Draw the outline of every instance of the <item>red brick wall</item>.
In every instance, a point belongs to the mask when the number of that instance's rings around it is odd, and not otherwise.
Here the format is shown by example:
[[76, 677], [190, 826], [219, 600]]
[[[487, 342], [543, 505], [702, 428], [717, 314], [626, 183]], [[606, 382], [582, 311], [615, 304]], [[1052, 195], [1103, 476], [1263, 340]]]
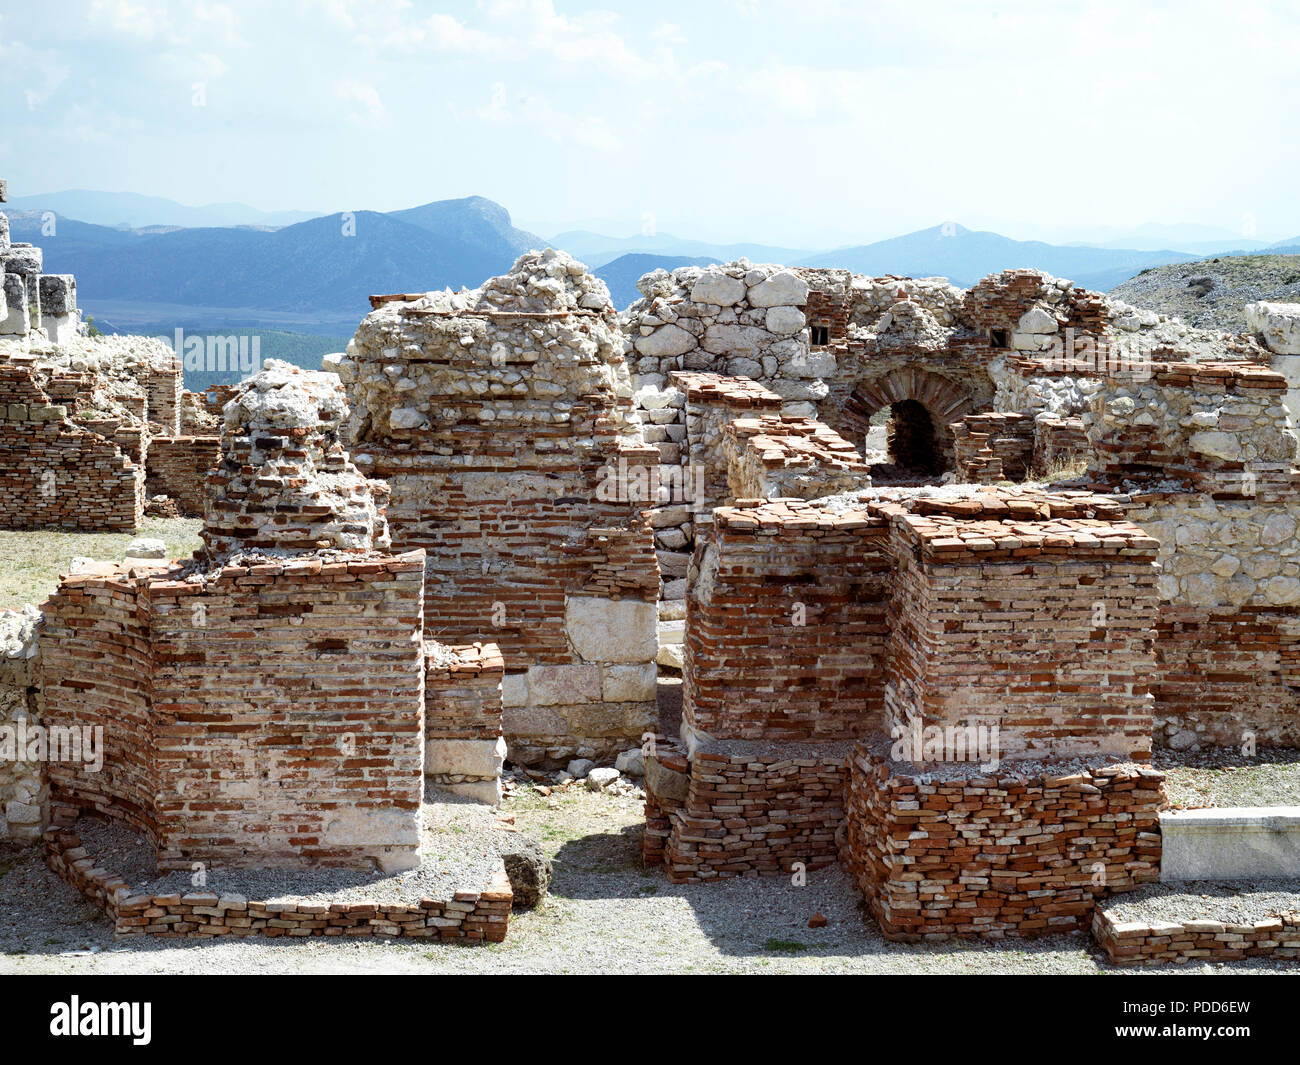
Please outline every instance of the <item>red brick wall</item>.
[[913, 719], [921, 728], [999, 724], [1001, 757], [1069, 757], [1104, 752], [1115, 757], [1149, 757], [1152, 720], [1148, 687], [1155, 663], [1150, 635], [1156, 612], [1156, 541], [1131, 523], [1078, 516], [1009, 524], [998, 519], [898, 513], [893, 521], [895, 573], [888, 617], [890, 634], [885, 701], [889, 728], [904, 727]]
[[425, 695], [427, 739], [465, 739], [492, 740], [502, 735], [502, 708], [500, 687], [504, 669], [504, 661], [497, 646], [491, 644], [459, 646], [442, 649], [453, 653], [455, 657], [444, 661], [432, 653], [426, 654], [426, 680]]
[[165, 494], [176, 501], [185, 515], [203, 516], [207, 474], [221, 462], [221, 438], [216, 436], [177, 436], [169, 438], [157, 437], [150, 441], [147, 461], [148, 491], [150, 495]]
[[849, 766], [846, 804], [847, 826], [843, 859], [887, 939], [914, 940], [947, 935], [1020, 936], [1087, 928], [1098, 895], [1158, 879], [1160, 847], [1158, 810], [1163, 801], [1161, 772], [1134, 766], [1104, 766], [1066, 776], [1003, 774], [920, 777], [860, 744]]
[[63, 528], [87, 531], [132, 531], [138, 527], [143, 517], [143, 472], [111, 440], [72, 424], [65, 405], [56, 404], [34, 383], [31, 368], [14, 363], [0, 363], [0, 528]]
[[800, 522], [779, 503], [756, 508], [726, 508], [716, 511], [713, 544], [696, 548], [701, 572], [688, 603], [683, 700], [686, 723], [717, 738], [798, 741], [830, 741], [859, 737], [882, 724], [886, 601], [892, 568], [885, 520], [848, 515], [842, 520]]
[[1194, 732], [1199, 743], [1240, 747], [1250, 733], [1257, 746], [1300, 747], [1300, 607], [1245, 606], [1240, 609], [1199, 607], [1162, 603], [1156, 623], [1156, 669], [1152, 685], [1158, 746], [1167, 746], [1179, 733]]
[[168, 579], [168, 575], [130, 579], [94, 576], [68, 578], [48, 605], [44, 641], [48, 724], [104, 724], [108, 751], [104, 772], [91, 779], [74, 768], [51, 766], [51, 800], [91, 808], [152, 831], [163, 868], [186, 868], [195, 860], [231, 866], [382, 865], [393, 853], [418, 852], [418, 814], [423, 786], [422, 554], [348, 562], [297, 559], [287, 563], [225, 568], [205, 583]]

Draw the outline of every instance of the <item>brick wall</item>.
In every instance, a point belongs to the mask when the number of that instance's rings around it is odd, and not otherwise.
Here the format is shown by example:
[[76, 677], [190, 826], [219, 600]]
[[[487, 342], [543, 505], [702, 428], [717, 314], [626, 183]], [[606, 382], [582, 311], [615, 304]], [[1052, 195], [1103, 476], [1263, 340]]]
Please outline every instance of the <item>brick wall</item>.
[[1300, 959], [1300, 910], [1240, 924], [1218, 920], [1152, 921], [1117, 921], [1100, 906], [1095, 911], [1092, 927], [1093, 936], [1112, 964], [1119, 966], [1153, 966], [1174, 963], [1224, 961], [1246, 958]]
[[886, 603], [893, 564], [889, 552], [886, 520], [858, 512], [827, 514], [787, 501], [756, 506], [723, 508], [715, 512], [715, 530], [709, 543], [699, 545], [700, 573], [688, 605], [683, 692], [683, 725], [720, 739], [830, 741], [855, 738], [882, 724]]
[[766, 415], [759, 418], [738, 419], [724, 426], [723, 450], [726, 458], [729, 499], [762, 499], [788, 497], [807, 499], [870, 487], [870, 468], [853, 445], [827, 426], [812, 419]]
[[459, 891], [447, 899], [426, 898], [415, 904], [361, 900], [342, 902], [290, 902], [200, 891], [184, 894], [157, 895], [134, 893], [124, 878], [87, 853], [73, 827], [58, 824], [46, 831], [46, 863], [52, 870], [107, 913], [117, 935], [147, 935], [159, 938], [332, 937], [394, 937], [475, 942], [502, 942], [507, 934], [513, 895], [504, 867], [498, 870], [483, 891]]
[[671, 883], [683, 883], [740, 876], [773, 875], [790, 871], [797, 862], [812, 871], [837, 861], [836, 834], [844, 818], [843, 806], [846, 744], [771, 745], [719, 740], [697, 749], [688, 763], [670, 742], [660, 741], [654, 756], [656, 779], [661, 783], [665, 769], [685, 778], [686, 795], [678, 800], [664, 792], [648, 791], [643, 857], [647, 865], [662, 865]]
[[500, 777], [507, 749], [503, 736], [502, 683], [505, 663], [496, 644], [446, 646], [429, 641], [425, 647], [425, 696], [426, 776], [436, 787], [496, 803], [501, 801]]
[[48, 653], [44, 660], [48, 721], [54, 724], [104, 726], [106, 756], [103, 772], [87, 775], [76, 766], [50, 765], [51, 800], [123, 820], [144, 831], [156, 843], [162, 868], [186, 868], [195, 860], [231, 866], [286, 867], [317, 865], [403, 867], [418, 856], [418, 814], [423, 789], [421, 601], [424, 557], [414, 555], [334, 562], [308, 558], [273, 564], [225, 567], [201, 581], [180, 579], [180, 570], [136, 577], [118, 573], [70, 575], [46, 606]]
[[16, 360], [0, 363], [0, 528], [63, 528], [90, 531], [131, 531], [138, 527], [143, 517], [143, 471], [113, 441], [70, 422], [68, 406], [53, 403], [35, 382], [32, 367]]
[[956, 469], [959, 482], [991, 484], [1004, 480], [1018, 482], [1026, 479], [1031, 469], [1035, 446], [1034, 419], [1028, 415], [1012, 413], [987, 413], [967, 416], [950, 427], [953, 433]]
[[956, 935], [984, 937], [1023, 936], [1088, 928], [1097, 896], [1158, 879], [1160, 848], [1158, 810], [1163, 801], [1161, 772], [1133, 765], [1104, 765], [1063, 774], [1006, 773], [921, 775], [863, 745], [855, 753], [848, 770], [847, 823], [843, 860], [887, 939], [912, 941]]
[[162, 436], [175, 437], [181, 432], [181, 413], [183, 386], [183, 370], [180, 358], [173, 358], [171, 366], [150, 365], [145, 376], [144, 385], [148, 402], [147, 406], [149, 421], [160, 428]]
[[[651, 505], [648, 474], [659, 467], [660, 451], [640, 438], [630, 418], [632, 388], [605, 286], [560, 252], [520, 257], [513, 271], [460, 298], [443, 293], [376, 298], [346, 358], [335, 360], [353, 406], [350, 449], [359, 467], [392, 487], [387, 514], [394, 546], [427, 550], [426, 612], [429, 638], [450, 643], [496, 643], [504, 659], [504, 725], [513, 761], [560, 766], [576, 756], [609, 758], [635, 744], [655, 719], [653, 677], [656, 652], [655, 605], [661, 587], [652, 531], [642, 512]], [[638, 667], [638, 684], [622, 684], [627, 667]]]
[[[1155, 662], [1150, 631], [1156, 615], [1156, 542], [1135, 525], [1118, 519], [1119, 507], [1111, 501], [1082, 494], [1039, 499], [919, 500], [916, 514], [890, 503], [896, 564], [888, 617], [890, 638], [885, 699], [889, 729], [999, 725], [1002, 757], [1065, 757], [1103, 753], [1125, 759], [1149, 756], [1153, 705], [1148, 687]], [[1019, 520], [1002, 508], [1014, 505], [1032, 511]]]
[[207, 476], [221, 462], [221, 439], [216, 436], [175, 436], [171, 437], [155, 437], [150, 441], [147, 464], [147, 491], [148, 495], [165, 494], [175, 500], [184, 514], [194, 516], [203, 515]]

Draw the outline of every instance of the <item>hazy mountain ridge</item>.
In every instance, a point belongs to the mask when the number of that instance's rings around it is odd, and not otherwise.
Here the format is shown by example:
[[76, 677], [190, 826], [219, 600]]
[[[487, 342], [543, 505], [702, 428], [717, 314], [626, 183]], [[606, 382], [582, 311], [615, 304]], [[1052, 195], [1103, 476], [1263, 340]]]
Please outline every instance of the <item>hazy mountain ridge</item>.
[[[508, 269], [521, 252], [551, 244], [576, 255], [605, 280], [619, 309], [636, 300], [635, 280], [650, 270], [739, 258], [811, 266], [842, 268], [869, 275], [943, 276], [964, 287], [1007, 267], [1035, 267], [1098, 290], [1108, 291], [1143, 270], [1201, 258], [1185, 253], [1013, 240], [998, 234], [947, 224], [869, 244], [813, 253], [761, 244], [713, 244], [664, 234], [618, 238], [576, 230], [549, 241], [513, 226], [508, 210], [491, 200], [473, 195], [392, 212], [361, 211], [318, 216], [281, 227], [259, 225], [183, 227], [161, 224], [127, 230], [18, 208], [10, 211], [14, 239], [42, 246], [47, 272], [76, 274], [81, 305], [107, 328], [135, 330], [138, 324], [171, 321], [196, 329], [224, 329], [228, 322], [260, 321], [265, 328], [337, 335], [366, 314], [370, 293], [472, 287]], [[1215, 231], [1183, 227], [1184, 235], [1213, 235]]]

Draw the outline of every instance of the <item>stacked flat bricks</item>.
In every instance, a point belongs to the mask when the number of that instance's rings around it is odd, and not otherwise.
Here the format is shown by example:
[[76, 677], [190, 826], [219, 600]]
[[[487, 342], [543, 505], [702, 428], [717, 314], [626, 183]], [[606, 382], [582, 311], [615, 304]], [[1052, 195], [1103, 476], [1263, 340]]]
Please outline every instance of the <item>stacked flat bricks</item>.
[[1022, 481], [1031, 471], [1035, 447], [1034, 420], [1030, 415], [995, 412], [968, 416], [952, 425], [957, 470], [961, 481], [970, 483], [993, 484], [1003, 480]]
[[731, 499], [789, 497], [807, 499], [868, 487], [871, 483], [870, 468], [853, 445], [827, 426], [812, 419], [770, 415], [757, 418], [738, 419], [725, 426], [723, 447], [727, 460], [729, 495]]
[[958, 774], [925, 773], [863, 748], [855, 754], [849, 774], [845, 862], [886, 937], [906, 941], [963, 936], [995, 938], [1087, 929], [1098, 896], [1158, 879], [1160, 852], [1158, 809], [1161, 804], [1163, 773], [1138, 765], [1111, 765], [1059, 775], [1019, 771]]
[[[1151, 699], [1145, 685], [1153, 659], [1150, 632], [1155, 610], [1155, 541], [1124, 518], [1116, 501], [1082, 492], [1048, 493], [1027, 489], [873, 490], [855, 496], [746, 502], [716, 511], [709, 540], [698, 547], [699, 573], [688, 610], [681, 747], [664, 740], [648, 760], [646, 860], [663, 865], [673, 881], [776, 873], [802, 861], [810, 869], [840, 856], [891, 936], [1029, 934], [1087, 924], [1096, 895], [1158, 875], [1160, 774], [1127, 761], [1150, 752]], [[1043, 768], [1001, 781], [974, 749], [954, 756], [924, 748], [946, 775], [933, 782], [926, 764], [914, 765], [909, 737], [949, 733], [996, 724], [998, 745], [990, 756], [1038, 759]], [[903, 745], [902, 758], [887, 759], [872, 752], [887, 731]], [[1051, 768], [1062, 759], [1082, 759], [1087, 767], [1060, 774]]]
[[425, 646], [425, 691], [426, 779], [443, 790], [498, 804], [501, 800], [501, 773], [508, 748], [502, 733], [502, 682], [505, 660], [496, 644], [446, 646], [430, 641]]
[[263, 936], [268, 938], [324, 936], [413, 938], [500, 942], [506, 938], [513, 897], [504, 869], [498, 870], [483, 891], [458, 891], [448, 899], [422, 898], [416, 905], [364, 900], [324, 903], [251, 900], [242, 895], [199, 892], [150, 895], [135, 893], [124, 879], [96, 865], [73, 830], [53, 827], [45, 832], [48, 864], [55, 872], [106, 911], [118, 936], [147, 935], [159, 938], [195, 937], [204, 938]]
[[1218, 920], [1154, 921], [1119, 921], [1099, 906], [1094, 915], [1092, 930], [1094, 937], [1112, 964], [1125, 967], [1235, 960], [1245, 958], [1300, 959], [1300, 911], [1293, 911], [1248, 923], [1237, 923]]
[[175, 500], [183, 514], [203, 516], [208, 476], [217, 466], [221, 457], [221, 439], [217, 436], [176, 436], [172, 437], [153, 437], [149, 442], [146, 489], [150, 496], [164, 494]]
[[604, 284], [560, 252], [522, 256], [511, 272], [472, 292], [380, 297], [344, 356], [330, 360], [347, 385], [353, 408], [348, 442], [358, 466], [392, 486], [388, 514], [394, 547], [427, 550], [426, 612], [431, 640], [497, 644], [504, 659], [503, 725], [514, 762], [555, 767], [575, 757], [611, 759], [655, 724], [656, 603], [661, 585], [652, 531], [644, 513], [653, 501], [646, 491], [660, 451], [645, 442], [632, 412], [632, 389], [616, 319]]

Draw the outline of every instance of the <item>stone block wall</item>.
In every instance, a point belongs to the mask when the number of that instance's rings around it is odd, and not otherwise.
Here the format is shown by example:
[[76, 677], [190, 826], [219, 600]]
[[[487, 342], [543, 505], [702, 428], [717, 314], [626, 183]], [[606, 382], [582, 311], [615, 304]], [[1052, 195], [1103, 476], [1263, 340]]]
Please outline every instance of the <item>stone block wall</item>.
[[1296, 544], [1298, 483], [1292, 460], [1296, 437], [1285, 403], [1285, 381], [1282, 375], [1249, 362], [1153, 363], [1149, 380], [1138, 382], [1109, 379], [1082, 420], [1096, 456], [1091, 474], [1099, 483], [1127, 492], [1130, 518], [1160, 540], [1156, 664], [1153, 680], [1157, 744], [1181, 749], [1217, 745], [1239, 746], [1251, 738], [1259, 745], [1293, 746], [1300, 742], [1300, 693], [1297, 689], [1297, 616], [1300, 611], [1300, 549]]
[[1183, 491], [1206, 493], [1222, 498], [1250, 498], [1262, 502], [1294, 497], [1296, 483], [1292, 470], [1297, 442], [1283, 403], [1287, 383], [1281, 375], [1251, 363], [1156, 363], [1150, 367], [1150, 379], [1131, 383], [1115, 379], [1104, 393], [1096, 394], [1083, 418], [1094, 456], [1090, 474], [1096, 482], [1118, 486], [1160, 480], [1177, 484]]
[[218, 436], [153, 437], [149, 444], [146, 491], [148, 495], [165, 494], [176, 501], [182, 513], [193, 516], [203, 516], [208, 476], [221, 462], [221, 442]]
[[974, 775], [967, 772], [923, 773], [861, 745], [849, 764], [843, 860], [886, 938], [907, 941], [963, 936], [996, 938], [1088, 929], [1098, 896], [1158, 879], [1160, 850], [1158, 811], [1163, 801], [1163, 773], [1131, 764], [1101, 765], [1059, 773], [1023, 770]]
[[55, 404], [38, 383], [30, 360], [15, 358], [0, 362], [0, 528], [62, 528], [92, 531], [132, 531], [139, 526], [143, 512], [143, 469], [112, 440], [72, 423], [67, 405]]

